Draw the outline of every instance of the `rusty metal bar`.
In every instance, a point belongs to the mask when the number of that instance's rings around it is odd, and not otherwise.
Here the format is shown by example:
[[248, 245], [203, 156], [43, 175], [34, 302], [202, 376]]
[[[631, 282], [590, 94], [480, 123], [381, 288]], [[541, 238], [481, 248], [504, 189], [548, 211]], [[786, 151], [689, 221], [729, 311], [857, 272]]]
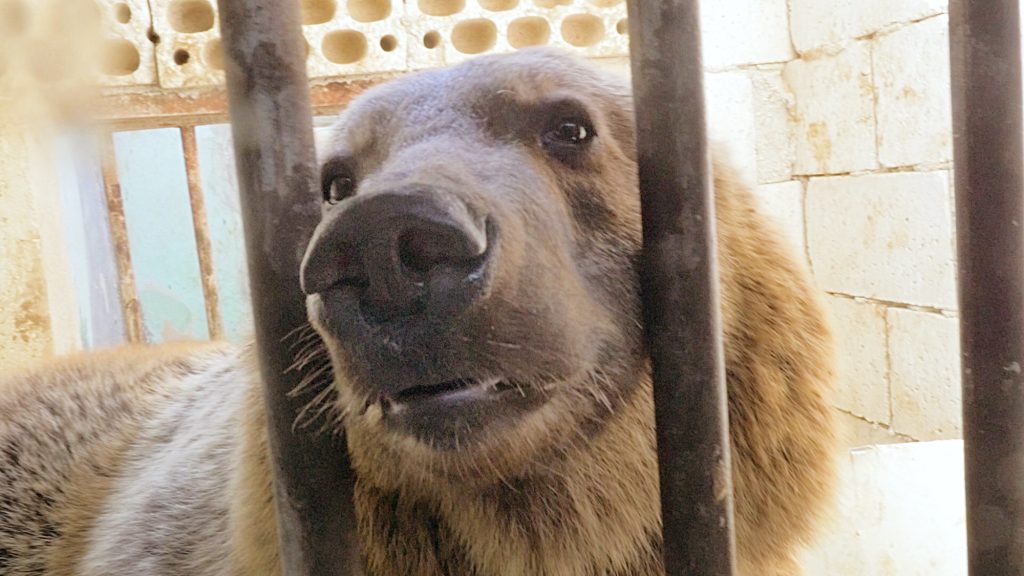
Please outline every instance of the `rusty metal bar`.
[[707, 147], [698, 0], [636, 0], [628, 4], [644, 243], [642, 278], [645, 322], [653, 369], [665, 566], [667, 575], [727, 576], [733, 574], [735, 563], [730, 448], [720, 320], [713, 193]]
[[264, 384], [283, 572], [286, 576], [311, 575], [345, 575], [357, 573], [359, 559], [352, 497], [354, 478], [348, 460], [345, 441], [341, 435], [313, 433], [292, 425], [305, 400], [288, 394], [301, 381], [302, 373], [287, 370], [294, 360], [284, 341], [297, 327], [307, 324], [299, 277], [301, 255], [320, 214], [309, 89], [305, 72], [305, 43], [300, 30], [299, 6], [295, 0], [218, 0], [229, 98], [261, 372]]
[[180, 129], [194, 230], [206, 314], [210, 337], [214, 339], [222, 339], [223, 329], [219, 306], [219, 297], [214, 272], [211, 244], [204, 198], [199, 170], [197, 144], [194, 126], [185, 126]]
[[122, 197], [115, 157], [115, 150], [111, 133], [105, 131], [101, 144], [101, 168], [107, 211], [119, 281], [119, 294], [125, 323], [126, 337], [129, 342], [140, 343], [144, 341], [143, 325], [140, 306], [135, 284]]
[[[217, 88], [170, 91], [154, 88], [111, 91], [103, 95], [98, 104], [96, 112], [97, 119], [106, 126], [119, 130], [127, 130], [204, 125], [226, 121], [228, 117], [228, 98], [224, 88]], [[320, 114], [335, 114], [344, 108], [350, 101], [368, 88], [384, 81], [380, 78], [345, 81], [334, 81], [315, 85], [310, 88], [310, 98], [313, 110]]]
[[969, 573], [974, 576], [1019, 576], [1024, 574], [1024, 349], [1024, 127], [1022, 121], [1021, 50], [1019, 0], [951, 0], [950, 5], [950, 32], [959, 288]]

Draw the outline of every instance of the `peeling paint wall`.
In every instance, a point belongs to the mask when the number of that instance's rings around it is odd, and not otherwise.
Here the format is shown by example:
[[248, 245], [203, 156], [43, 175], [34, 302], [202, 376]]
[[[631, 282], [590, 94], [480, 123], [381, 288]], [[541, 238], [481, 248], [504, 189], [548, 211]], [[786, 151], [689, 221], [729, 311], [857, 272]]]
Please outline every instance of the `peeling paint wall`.
[[41, 237], [42, 226], [37, 208], [39, 203], [36, 197], [36, 160], [33, 153], [34, 144], [32, 135], [17, 126], [0, 124], [0, 366], [5, 370], [27, 364], [55, 353], [60, 346], [53, 337], [53, 320], [50, 307], [50, 292], [48, 288], [44, 243]]
[[53, 355], [65, 354], [80, 349], [79, 326], [70, 265], [65, 248], [65, 228], [57, 193], [51, 133], [39, 124], [29, 125], [22, 122], [6, 121], [0, 116], [0, 368], [7, 370]]

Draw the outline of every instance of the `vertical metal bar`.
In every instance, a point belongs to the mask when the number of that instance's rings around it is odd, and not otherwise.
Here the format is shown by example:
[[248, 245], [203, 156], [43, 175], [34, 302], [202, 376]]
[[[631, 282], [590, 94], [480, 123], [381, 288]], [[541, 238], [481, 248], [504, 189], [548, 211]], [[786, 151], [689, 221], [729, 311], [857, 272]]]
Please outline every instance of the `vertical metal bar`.
[[184, 126], [180, 128], [183, 154], [184, 157], [195, 239], [206, 313], [210, 336], [214, 339], [222, 339], [224, 334], [219, 307], [219, 297], [214, 272], [211, 244], [206, 211], [198, 163], [198, 151], [194, 126]]
[[288, 369], [294, 359], [282, 341], [297, 327], [307, 322], [299, 280], [299, 264], [306, 244], [319, 217], [311, 110], [305, 67], [305, 42], [301, 34], [298, 3], [294, 0], [219, 0], [229, 99], [261, 371], [264, 383], [275, 484], [275, 497], [284, 575], [342, 575], [358, 573], [358, 556], [352, 500], [353, 480], [343, 436], [306, 432], [292, 426], [304, 400], [288, 397], [302, 376]]
[[950, 29], [959, 288], [969, 570], [973, 576], [1019, 576], [1024, 574], [1024, 351], [1024, 129], [1022, 122], [1021, 52], [1019, 0], [952, 0], [950, 4]]
[[698, 0], [638, 0], [628, 3], [644, 244], [642, 281], [646, 327], [653, 368], [665, 564], [667, 575], [724, 576], [734, 574], [735, 558], [728, 421], [719, 311], [714, 206], [706, 132]]
[[101, 157], [102, 175], [109, 222], [119, 281], [119, 290], [126, 330], [125, 336], [129, 342], [140, 343], [144, 341], [141, 311], [135, 284], [122, 196], [115, 158], [115, 151], [112, 133], [105, 133], [101, 145]]

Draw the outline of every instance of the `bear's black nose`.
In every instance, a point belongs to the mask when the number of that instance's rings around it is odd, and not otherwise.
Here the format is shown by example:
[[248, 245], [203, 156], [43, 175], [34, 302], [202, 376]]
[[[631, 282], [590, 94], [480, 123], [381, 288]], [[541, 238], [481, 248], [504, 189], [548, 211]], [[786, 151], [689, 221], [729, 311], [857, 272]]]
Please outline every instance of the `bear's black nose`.
[[430, 310], [449, 312], [468, 306], [481, 292], [484, 270], [489, 260], [488, 224], [485, 218], [475, 217], [462, 201], [427, 190], [384, 192], [354, 197], [340, 204], [327, 215], [315, 232], [302, 267], [302, 286], [306, 294], [317, 294], [336, 289], [347, 289], [355, 292], [365, 319], [383, 321], [420, 314]]

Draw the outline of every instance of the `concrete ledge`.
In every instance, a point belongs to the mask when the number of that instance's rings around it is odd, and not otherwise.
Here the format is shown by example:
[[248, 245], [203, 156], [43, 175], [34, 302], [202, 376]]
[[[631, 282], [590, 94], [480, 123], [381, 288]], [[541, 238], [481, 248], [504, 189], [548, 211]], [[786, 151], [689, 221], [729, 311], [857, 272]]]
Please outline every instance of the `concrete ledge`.
[[835, 518], [816, 547], [807, 551], [803, 563], [806, 576], [966, 576], [967, 570], [962, 441], [951, 440], [858, 448], [849, 452], [842, 462], [840, 495]]

